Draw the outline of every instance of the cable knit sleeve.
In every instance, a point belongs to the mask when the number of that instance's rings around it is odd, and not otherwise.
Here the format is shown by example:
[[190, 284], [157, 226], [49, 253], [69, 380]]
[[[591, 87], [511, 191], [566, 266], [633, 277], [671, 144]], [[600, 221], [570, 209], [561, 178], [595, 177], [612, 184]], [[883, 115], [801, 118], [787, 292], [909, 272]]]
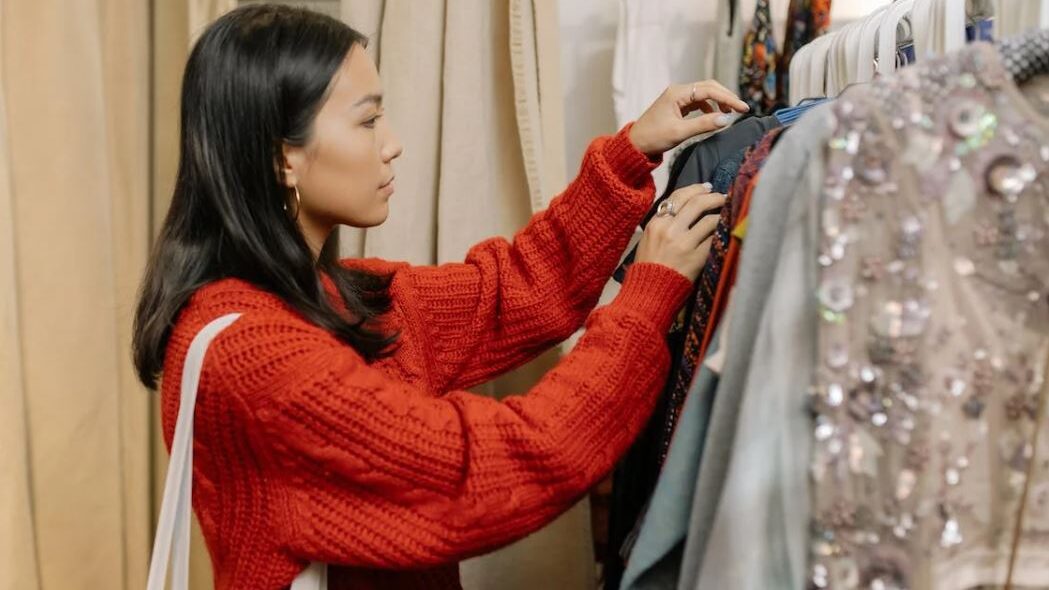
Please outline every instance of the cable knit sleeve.
[[654, 191], [650, 173], [658, 163], [638, 151], [628, 139], [629, 125], [614, 136], [596, 139], [585, 154], [579, 175], [547, 209], [539, 213], [509, 242], [504, 239], [491, 239], [472, 248], [463, 264], [447, 264], [434, 267], [414, 267], [404, 270], [415, 296], [411, 307], [426, 330], [435, 355], [435, 377], [444, 389], [466, 388], [488, 380], [525, 363], [579, 329], [595, 305], [640, 220], [652, 203]]
[[685, 277], [659, 264], [636, 264], [614, 302], [591, 315], [582, 341], [528, 393], [498, 401], [459, 390], [437, 398], [391, 379], [323, 331], [294, 316], [248, 313], [218, 338], [209, 364], [222, 367], [227, 389], [241, 399], [264, 472], [273, 473], [286, 507], [272, 527], [296, 558], [363, 567], [410, 568], [446, 563], [494, 549], [540, 528], [573, 503], [609, 471], [641, 429], [664, 382], [670, 360], [664, 341], [666, 330], [692, 287]]

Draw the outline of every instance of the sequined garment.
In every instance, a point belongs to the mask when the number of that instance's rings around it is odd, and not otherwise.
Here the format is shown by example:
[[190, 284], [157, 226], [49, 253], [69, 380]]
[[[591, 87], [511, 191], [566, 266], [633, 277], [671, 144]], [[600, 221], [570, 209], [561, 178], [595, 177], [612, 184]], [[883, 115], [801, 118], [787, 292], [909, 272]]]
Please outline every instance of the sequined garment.
[[[828, 145], [821, 220], [818, 365], [810, 401], [814, 416], [812, 559], [809, 584], [815, 588], [950, 589], [1003, 584], [1025, 476], [1032, 458], [1037, 400], [1042, 393], [1049, 347], [1049, 176], [1049, 124], [1011, 82], [993, 46], [977, 43], [950, 57], [920, 64], [865, 87], [850, 89], [834, 105], [836, 131]], [[1049, 439], [1042, 424], [1017, 562], [1017, 585], [1044, 587], [1049, 579]]]
[[777, 104], [777, 85], [776, 81], [777, 51], [775, 39], [773, 35], [769, 0], [757, 0], [753, 22], [744, 37], [742, 59], [739, 79], [740, 97], [750, 105], [752, 114], [762, 114], [771, 112]]
[[786, 102], [789, 95], [789, 70], [790, 62], [798, 49], [825, 33], [829, 28], [830, 22], [831, 0], [791, 0], [788, 11], [787, 28], [782, 50], [779, 56], [776, 71], [776, 95], [782, 102]]

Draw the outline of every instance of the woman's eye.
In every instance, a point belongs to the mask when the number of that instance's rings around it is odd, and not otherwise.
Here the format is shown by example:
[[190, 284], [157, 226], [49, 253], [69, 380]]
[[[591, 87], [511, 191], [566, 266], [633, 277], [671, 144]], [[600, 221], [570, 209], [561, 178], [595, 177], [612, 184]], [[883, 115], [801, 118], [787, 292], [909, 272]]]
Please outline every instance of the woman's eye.
[[370, 128], [374, 127], [376, 123], [382, 115], [375, 115], [375, 116], [368, 119], [363, 123], [363, 125]]

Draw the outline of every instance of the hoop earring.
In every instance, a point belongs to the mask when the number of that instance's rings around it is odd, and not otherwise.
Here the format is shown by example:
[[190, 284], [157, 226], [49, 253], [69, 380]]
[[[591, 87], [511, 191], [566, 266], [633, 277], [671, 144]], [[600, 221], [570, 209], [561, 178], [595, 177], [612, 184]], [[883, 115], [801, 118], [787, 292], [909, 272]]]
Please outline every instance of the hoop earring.
[[[294, 216], [292, 218], [293, 220], [297, 220], [301, 209], [301, 198], [299, 190], [297, 186], [293, 186], [296, 204]], [[287, 212], [288, 210], [288, 204], [285, 202], [283, 206], [284, 211]]]

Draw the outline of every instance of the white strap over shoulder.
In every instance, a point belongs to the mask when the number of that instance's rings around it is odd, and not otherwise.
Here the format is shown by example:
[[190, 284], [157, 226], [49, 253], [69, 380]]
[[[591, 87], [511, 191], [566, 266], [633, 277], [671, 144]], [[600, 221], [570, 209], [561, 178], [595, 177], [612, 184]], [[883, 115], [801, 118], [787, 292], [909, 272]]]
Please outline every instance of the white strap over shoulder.
[[[164, 590], [169, 562], [172, 562], [172, 590], [188, 590], [190, 531], [192, 504], [193, 417], [203, 362], [210, 343], [226, 328], [236, 321], [241, 314], [234, 313], [223, 316], [207, 324], [196, 336], [188, 349], [182, 373], [179, 410], [172, 443], [171, 452], [147, 582], [147, 590]], [[315, 562], [298, 575], [291, 585], [291, 590], [327, 590], [327, 565]]]

